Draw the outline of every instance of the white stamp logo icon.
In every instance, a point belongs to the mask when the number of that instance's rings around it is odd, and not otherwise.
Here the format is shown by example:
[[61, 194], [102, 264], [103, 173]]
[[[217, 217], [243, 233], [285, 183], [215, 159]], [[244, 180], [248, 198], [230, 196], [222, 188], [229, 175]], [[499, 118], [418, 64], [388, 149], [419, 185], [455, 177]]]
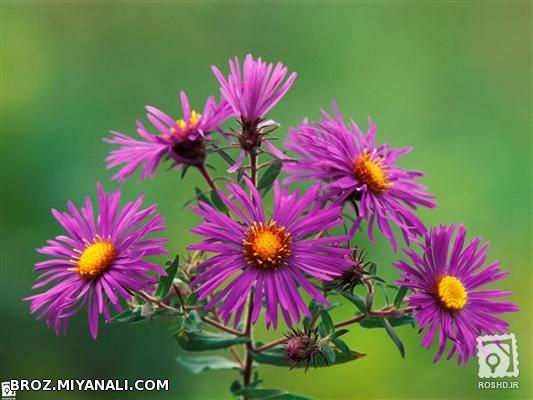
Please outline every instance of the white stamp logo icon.
[[478, 374], [479, 378], [493, 378], [516, 377], [519, 375], [517, 342], [514, 334], [506, 334], [502, 335], [487, 335], [477, 337], [477, 354], [479, 366]]
[[11, 387], [10, 382], [2, 382], [1, 385], [2, 396], [2, 400], [8, 400], [15, 399], [16, 393], [15, 391], [11, 389]]

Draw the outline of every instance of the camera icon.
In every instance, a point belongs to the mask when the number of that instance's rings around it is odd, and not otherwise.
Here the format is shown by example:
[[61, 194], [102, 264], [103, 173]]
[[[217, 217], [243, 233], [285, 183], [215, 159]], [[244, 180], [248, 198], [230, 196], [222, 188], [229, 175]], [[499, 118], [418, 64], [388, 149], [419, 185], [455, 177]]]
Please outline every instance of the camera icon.
[[493, 378], [516, 377], [519, 375], [518, 363], [518, 351], [516, 338], [514, 334], [506, 334], [502, 335], [492, 335], [478, 336], [476, 340], [477, 342], [477, 354], [479, 366], [478, 378]]

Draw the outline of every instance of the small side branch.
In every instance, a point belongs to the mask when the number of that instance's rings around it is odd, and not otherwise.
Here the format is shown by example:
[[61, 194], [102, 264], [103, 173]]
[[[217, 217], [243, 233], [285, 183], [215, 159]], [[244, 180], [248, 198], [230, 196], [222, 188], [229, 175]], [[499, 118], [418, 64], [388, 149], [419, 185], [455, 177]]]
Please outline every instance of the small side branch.
[[238, 331], [226, 326], [220, 322], [215, 320], [208, 317], [202, 317], [202, 320], [206, 323], [221, 330], [234, 335], [237, 336], [242, 337], [247, 336], [246, 334]]

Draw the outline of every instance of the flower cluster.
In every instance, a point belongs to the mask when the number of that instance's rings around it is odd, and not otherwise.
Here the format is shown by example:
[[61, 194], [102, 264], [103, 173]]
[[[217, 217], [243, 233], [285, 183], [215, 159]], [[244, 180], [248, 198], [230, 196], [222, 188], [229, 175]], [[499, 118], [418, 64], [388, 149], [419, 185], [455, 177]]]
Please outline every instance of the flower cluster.
[[[258, 382], [251, 379], [254, 362], [295, 367], [353, 361], [363, 356], [340, 339], [352, 324], [385, 328], [403, 355], [404, 349], [392, 326], [416, 322], [423, 333], [422, 346], [429, 347], [438, 338], [437, 362], [449, 345], [448, 360], [456, 354], [458, 363], [464, 363], [475, 354], [475, 339], [477, 335], [507, 332], [509, 324], [495, 315], [519, 310], [514, 303], [494, 300], [512, 293], [494, 289], [479, 289], [506, 276], [497, 261], [484, 266], [487, 247], [477, 238], [466, 244], [466, 231], [462, 224], [427, 228], [418, 215], [419, 207], [435, 208], [434, 196], [420, 183], [423, 173], [402, 168], [398, 163], [412, 148], [396, 148], [376, 141], [376, 125], [370, 120], [365, 134], [352, 119], [347, 122], [334, 102], [332, 115], [324, 111], [317, 121], [306, 120], [288, 131], [284, 152], [273, 146], [271, 133], [281, 126], [268, 115], [288, 92], [298, 76], [281, 63], [271, 64], [247, 54], [242, 65], [237, 57], [231, 60], [227, 77], [215, 65], [211, 68], [220, 86], [220, 101], [210, 95], [201, 111], [192, 110], [185, 92], [180, 93], [182, 112], [176, 118], [148, 105], [146, 109], [151, 132], [137, 120], [138, 139], [113, 131], [105, 141], [116, 146], [106, 158], [108, 168], [120, 167], [111, 179], [123, 184], [137, 169], [141, 178], [153, 177], [162, 161], [170, 160], [172, 169], [195, 167], [207, 184], [206, 191], [196, 190], [197, 204], [190, 207], [203, 221], [190, 230], [202, 240], [187, 247], [186, 263], [176, 257], [166, 269], [146, 258], [165, 255], [165, 238], [146, 237], [165, 228], [155, 205], [142, 209], [143, 196], [120, 207], [121, 189], [108, 194], [97, 184], [97, 212], [88, 197], [80, 210], [69, 201], [68, 212], [51, 211], [66, 232], [36, 251], [51, 258], [37, 263], [34, 270], [42, 272], [33, 288], [46, 290], [26, 298], [38, 319], [42, 318], [59, 333], [66, 332], [69, 319], [86, 305], [91, 336], [96, 339], [100, 314], [108, 321], [136, 321], [161, 317], [173, 317], [179, 344], [188, 351], [229, 348], [242, 371], [243, 385], [232, 385], [233, 394], [246, 397], [247, 390], [257, 390]], [[393, 263], [401, 277], [394, 285], [377, 276], [377, 263], [365, 259], [372, 251], [351, 245], [364, 235], [373, 241], [376, 226], [395, 252], [400, 247], [394, 231], [398, 230], [404, 238], [406, 259]], [[289, 332], [267, 345], [254, 339], [253, 326], [263, 320], [268, 328], [288, 327]], [[335, 323], [333, 295], [349, 300], [356, 308], [355, 317]], [[221, 156], [229, 165], [230, 177], [211, 177], [206, 161], [213, 155]], [[303, 179], [313, 183], [305, 192], [288, 186]], [[375, 288], [380, 286], [385, 292], [383, 307], [377, 307]], [[392, 287], [397, 292], [392, 305], [385, 290]], [[243, 358], [234, 347], [244, 345]], [[287, 175], [282, 181], [277, 178], [281, 170]], [[120, 314], [112, 316], [109, 305]]]

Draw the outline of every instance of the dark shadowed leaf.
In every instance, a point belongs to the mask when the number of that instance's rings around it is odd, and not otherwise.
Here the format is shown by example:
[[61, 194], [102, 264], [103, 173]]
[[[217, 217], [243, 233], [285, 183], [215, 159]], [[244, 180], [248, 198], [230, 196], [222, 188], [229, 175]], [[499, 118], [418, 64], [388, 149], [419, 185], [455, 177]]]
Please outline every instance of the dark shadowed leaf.
[[403, 344], [400, 339], [397, 335], [387, 318], [383, 318], [383, 321], [385, 329], [388, 334], [398, 349], [403, 359], [405, 356], [405, 350]]
[[[252, 352], [251, 355], [254, 360], [259, 363], [289, 368], [289, 364], [287, 363], [285, 354], [282, 346], [278, 346], [260, 353]], [[365, 356], [365, 354], [352, 351], [348, 354], [344, 354], [342, 351], [334, 350], [335, 356], [335, 360], [334, 364], [340, 364], [355, 360]], [[327, 364], [324, 357], [318, 356], [316, 359], [316, 367], [325, 367], [333, 363]], [[305, 364], [300, 365], [296, 368], [305, 368]]]
[[395, 307], [398, 308], [400, 307], [405, 296], [407, 292], [407, 287], [403, 286], [400, 286], [398, 291], [395, 297], [394, 302]]
[[365, 314], [368, 312], [366, 299], [362, 296], [355, 293], [351, 293], [343, 292], [342, 295], [344, 297], [354, 304], [357, 307], [361, 313]]
[[372, 292], [368, 292], [366, 298], [366, 306], [368, 310], [372, 309], [372, 307], [374, 300], [374, 293]]
[[130, 310], [130, 309], [123, 311], [117, 314], [112, 317], [112, 322], [132, 323], [139, 322], [146, 320], [142, 315], [142, 309], [143, 308], [139, 307], [134, 310]]
[[324, 311], [321, 312], [322, 326], [327, 334], [331, 334], [335, 331], [334, 324], [332, 319], [328, 312], [324, 310]]
[[[383, 317], [372, 316], [363, 320], [359, 323], [361, 327], [366, 328], [384, 328]], [[415, 323], [415, 319], [408, 315], [397, 318], [389, 318], [388, 321], [391, 326], [399, 326], [409, 324], [413, 325]]]
[[211, 144], [211, 145], [222, 158], [231, 166], [232, 166], [235, 164], [235, 160], [224, 150], [219, 148], [217, 145], [213, 144]]
[[209, 332], [188, 332], [184, 331], [176, 336], [179, 344], [184, 350], [191, 351], [204, 351], [221, 349], [249, 342], [249, 337], [241, 337], [229, 334], [217, 334]]
[[333, 338], [338, 338], [346, 334], [347, 333], [349, 333], [349, 330], [347, 329], [341, 329], [334, 332], [334, 333], [330, 335], [330, 338], [335, 339]]
[[332, 339], [333, 344], [341, 351], [344, 355], [349, 356], [351, 355], [351, 351], [346, 343], [341, 339], [337, 337], [337, 338]]
[[228, 211], [227, 207], [218, 194], [216, 190], [212, 190], [210, 195], [211, 201], [215, 208], [224, 213]]
[[217, 370], [236, 369], [240, 369], [239, 364], [233, 361], [227, 360], [226, 358], [218, 356], [197, 356], [181, 355], [176, 358], [176, 362], [183, 366], [191, 372], [195, 374], [208, 370]]
[[312, 398], [298, 394], [291, 393], [285, 390], [281, 389], [265, 389], [245, 387], [232, 393], [236, 396], [241, 396], [246, 398], [250, 400], [311, 400]]
[[202, 319], [198, 311], [194, 310], [189, 312], [187, 317], [185, 318], [183, 327], [186, 331], [190, 333], [193, 332], [199, 332], [203, 329], [203, 324]]
[[166, 269], [167, 275], [161, 277], [159, 283], [155, 292], [155, 296], [161, 298], [166, 297], [169, 292], [175, 277], [177, 271], [179, 266], [179, 255], [177, 255], [171, 265]]
[[339, 305], [341, 303], [336, 302], [332, 303], [328, 306], [318, 302], [314, 299], [310, 301], [309, 308], [312, 318], [306, 317], [303, 320], [303, 324], [306, 328], [310, 326], [312, 320], [316, 320], [317, 319], [319, 314], [323, 310], [327, 311], [331, 310]]
[[186, 174], [188, 171], [190, 166], [188, 165], [184, 165], [181, 170], [181, 179], [183, 179], [186, 175]]
[[328, 365], [332, 365], [335, 364], [336, 356], [335, 351], [328, 345], [326, 345], [322, 347], [322, 351], [324, 355], [326, 361]]
[[176, 335], [180, 334], [183, 330], [184, 328], [183, 326], [185, 318], [182, 316], [178, 316], [173, 324], [169, 326], [168, 330], [172, 335]]
[[386, 302], [386, 304], [390, 304], [390, 302], [388, 294], [386, 288], [387, 290], [388, 285], [385, 284], [381, 282], [376, 282], [376, 285], [378, 288], [379, 286], [382, 291]]
[[372, 275], [376, 275], [377, 271], [377, 264], [373, 262], [371, 262], [368, 268], [369, 274]]
[[280, 162], [275, 162], [266, 169], [263, 173], [259, 181], [258, 185], [258, 189], [264, 194], [270, 190], [275, 180], [281, 171], [282, 165]]
[[210, 201], [205, 194], [205, 193], [201, 191], [198, 187], [195, 187], [196, 199], [199, 201], [201, 201], [208, 204], [208, 205], [213, 206]]

